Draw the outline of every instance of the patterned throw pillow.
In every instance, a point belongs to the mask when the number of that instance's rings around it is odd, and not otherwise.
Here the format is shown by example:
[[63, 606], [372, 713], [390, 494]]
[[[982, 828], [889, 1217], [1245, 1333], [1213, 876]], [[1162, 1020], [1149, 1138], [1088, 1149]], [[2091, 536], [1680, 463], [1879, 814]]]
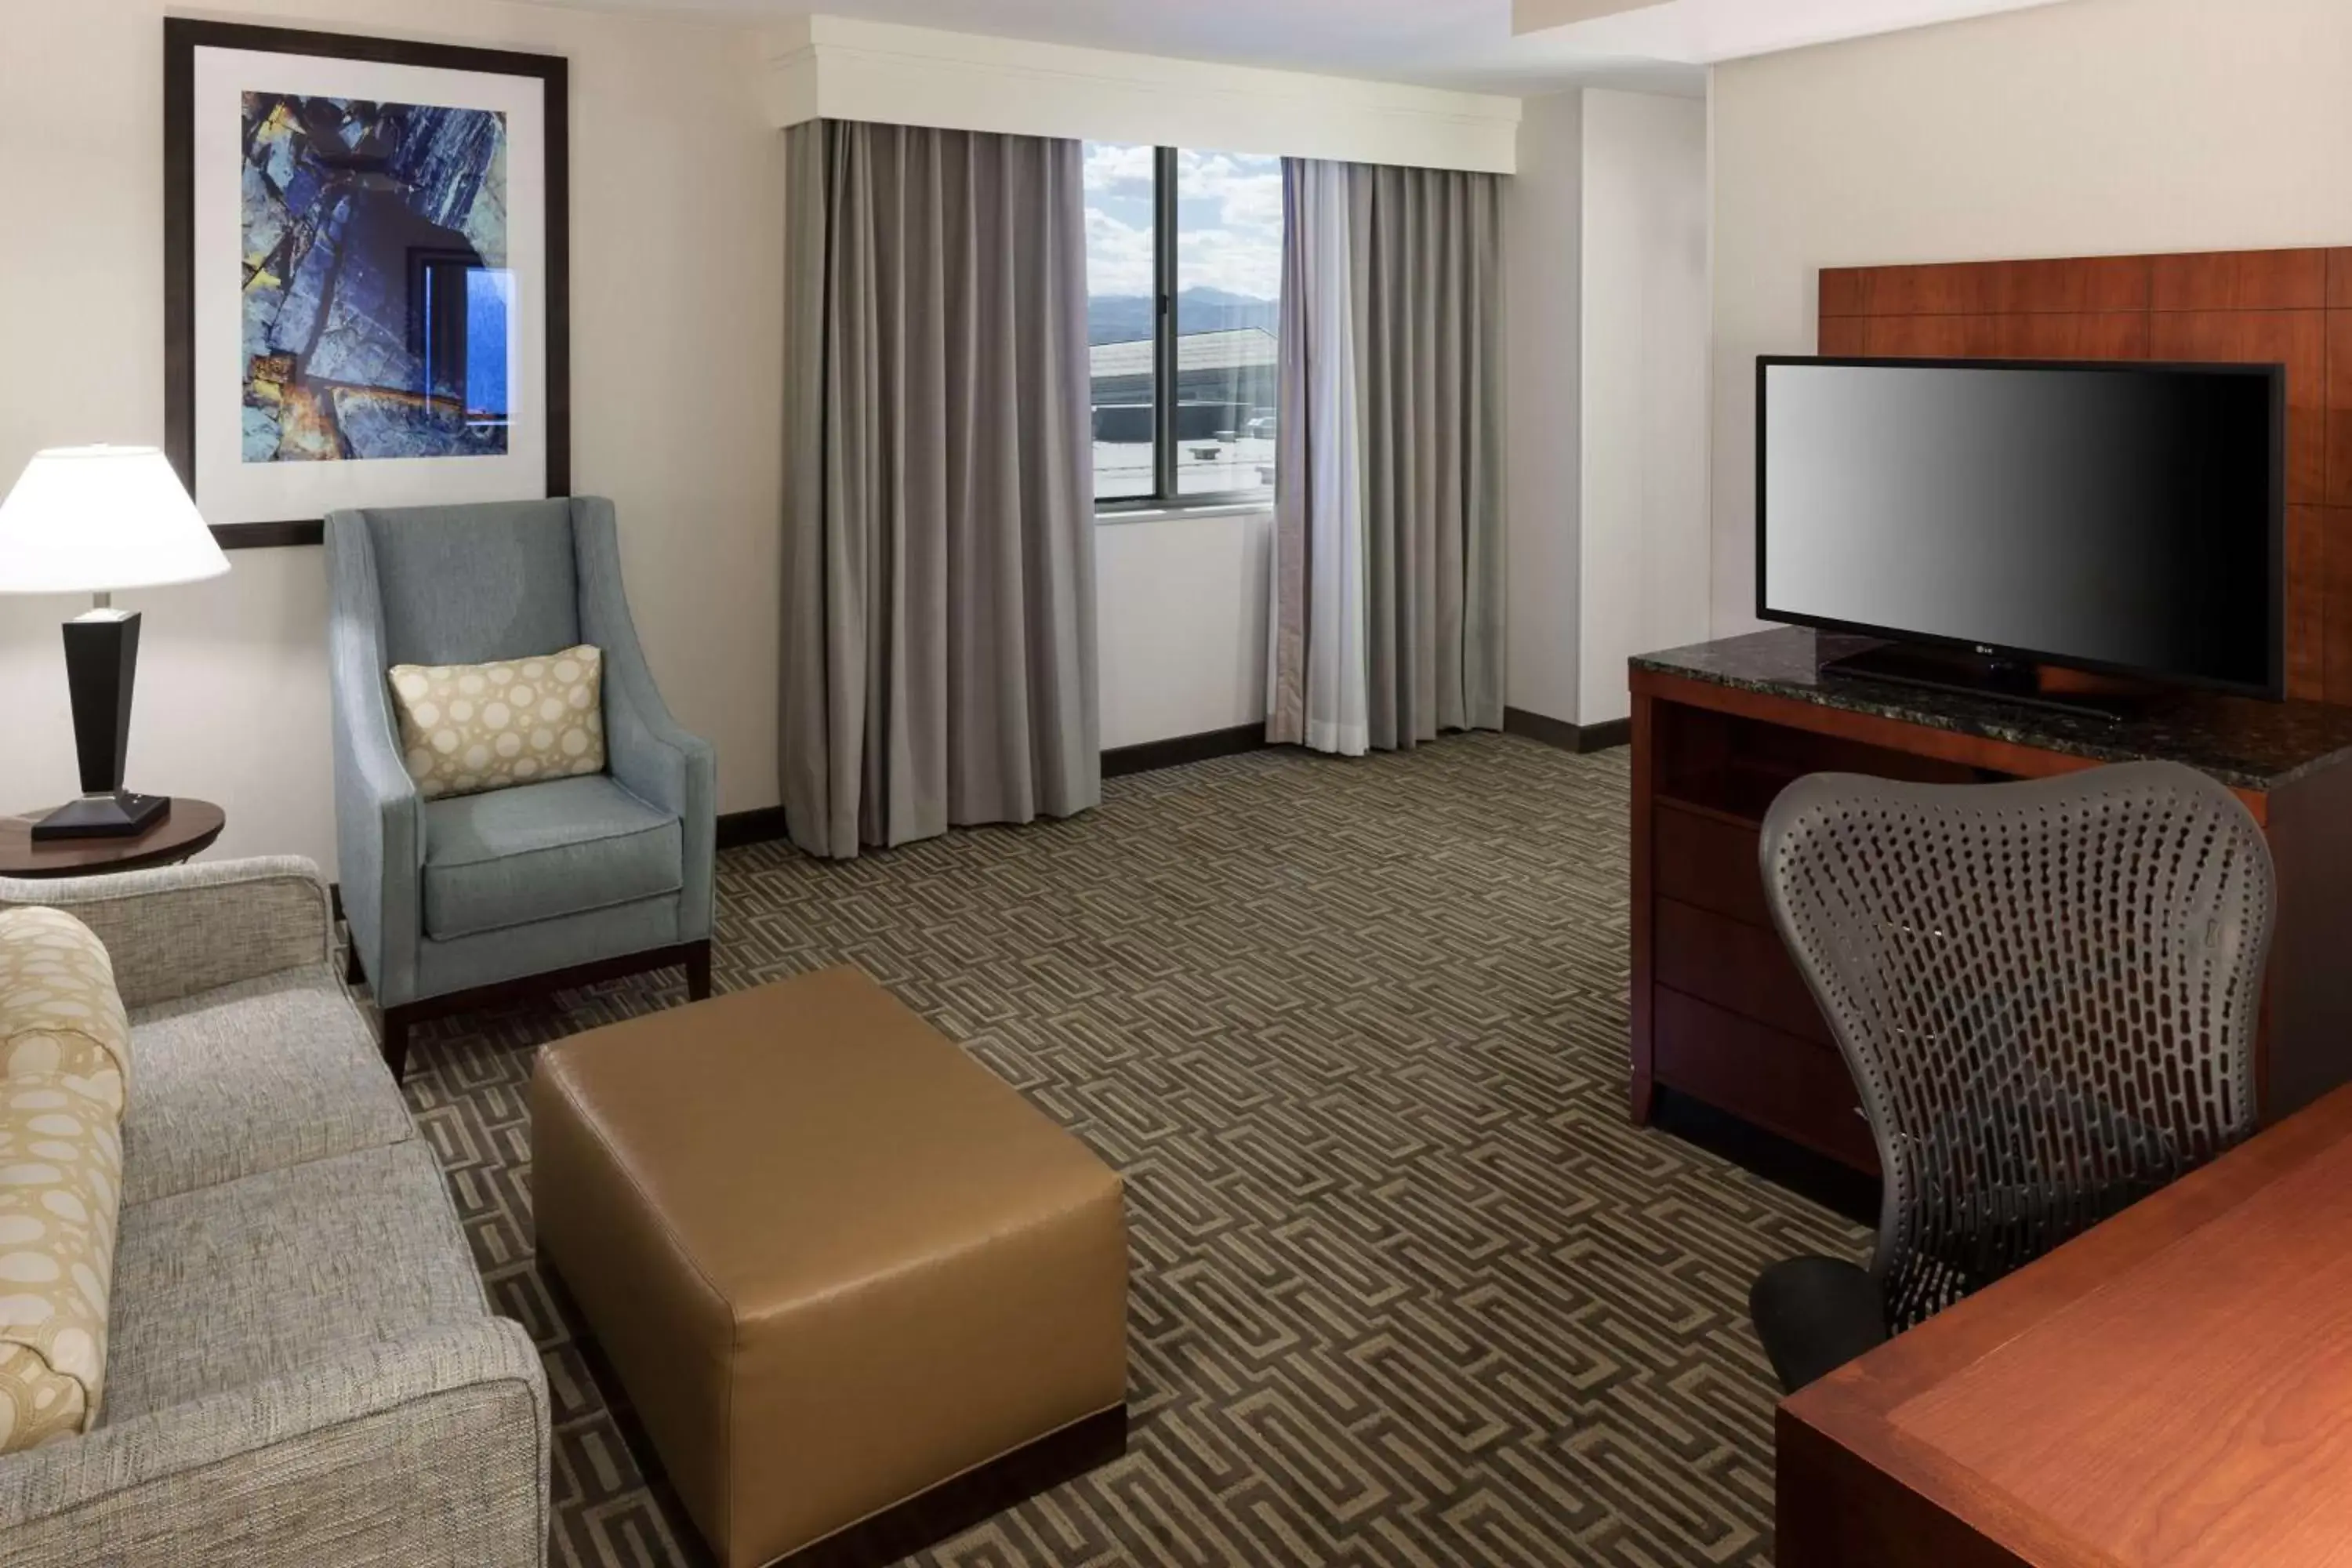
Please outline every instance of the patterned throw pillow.
[[121, 1168], [121, 1144], [113, 1113], [58, 1077], [23, 1076], [0, 1081], [0, 1454], [16, 1452], [88, 1431], [100, 1410], [107, 1351], [107, 1326]]
[[127, 1103], [130, 1028], [105, 947], [85, 924], [58, 910], [27, 907], [0, 912], [0, 1078], [50, 1077], [100, 1104], [118, 1121]]
[[606, 767], [601, 699], [601, 650], [583, 645], [545, 656], [473, 666], [396, 665], [388, 672], [407, 770], [426, 799], [480, 793], [559, 777], [599, 773]]

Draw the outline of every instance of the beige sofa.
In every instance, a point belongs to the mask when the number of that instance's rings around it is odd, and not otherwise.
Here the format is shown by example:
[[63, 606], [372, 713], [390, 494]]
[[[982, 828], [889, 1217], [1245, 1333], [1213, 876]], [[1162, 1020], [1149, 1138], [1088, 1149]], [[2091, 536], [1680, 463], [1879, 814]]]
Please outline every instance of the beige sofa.
[[326, 1563], [525, 1565], [543, 1561], [548, 1481], [548, 1403], [540, 1361], [523, 1329], [491, 1313], [441, 1174], [332, 965], [328, 894], [311, 864], [268, 858], [49, 883], [0, 880], [0, 906], [38, 904], [68, 910], [105, 942], [133, 1028], [103, 1403], [92, 1431], [0, 1459], [0, 1565], [134, 1563], [261, 1568]]

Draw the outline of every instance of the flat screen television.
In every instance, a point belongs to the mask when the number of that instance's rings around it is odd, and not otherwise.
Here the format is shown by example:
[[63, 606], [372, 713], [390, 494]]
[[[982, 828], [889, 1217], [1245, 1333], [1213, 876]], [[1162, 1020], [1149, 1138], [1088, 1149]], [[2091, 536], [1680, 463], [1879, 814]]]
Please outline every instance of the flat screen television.
[[2011, 669], [2045, 665], [2277, 698], [2284, 689], [2284, 372], [2279, 366], [1984, 361], [1904, 361], [1760, 356], [1758, 368], [1758, 614], [1763, 618], [1947, 648]]

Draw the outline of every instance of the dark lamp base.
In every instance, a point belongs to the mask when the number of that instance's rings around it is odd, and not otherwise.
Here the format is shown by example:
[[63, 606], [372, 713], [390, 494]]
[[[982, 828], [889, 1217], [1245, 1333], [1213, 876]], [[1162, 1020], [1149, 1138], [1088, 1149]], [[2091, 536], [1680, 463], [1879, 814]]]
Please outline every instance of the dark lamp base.
[[37, 842], [64, 839], [131, 837], [140, 836], [170, 815], [170, 798], [120, 790], [108, 794], [89, 795], [66, 804], [33, 825], [29, 837]]

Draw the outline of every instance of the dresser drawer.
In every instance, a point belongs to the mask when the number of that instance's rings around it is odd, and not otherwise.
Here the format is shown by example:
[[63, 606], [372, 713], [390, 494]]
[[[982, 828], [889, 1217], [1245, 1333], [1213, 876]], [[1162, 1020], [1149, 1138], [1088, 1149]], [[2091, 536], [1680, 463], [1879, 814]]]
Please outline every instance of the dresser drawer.
[[1878, 1173], [1875, 1147], [1843, 1056], [1832, 1048], [1776, 1029], [1663, 985], [1654, 990], [1654, 1068], [1657, 1081], [1871, 1175]]
[[1670, 899], [1660, 898], [1654, 903], [1654, 975], [1658, 983], [1782, 1031], [1831, 1047], [1834, 1041], [1807, 986], [1776, 932]]
[[1770, 928], [1771, 921], [1759, 871], [1759, 829], [1659, 800], [1653, 816], [1653, 863], [1655, 894], [1751, 925]]

